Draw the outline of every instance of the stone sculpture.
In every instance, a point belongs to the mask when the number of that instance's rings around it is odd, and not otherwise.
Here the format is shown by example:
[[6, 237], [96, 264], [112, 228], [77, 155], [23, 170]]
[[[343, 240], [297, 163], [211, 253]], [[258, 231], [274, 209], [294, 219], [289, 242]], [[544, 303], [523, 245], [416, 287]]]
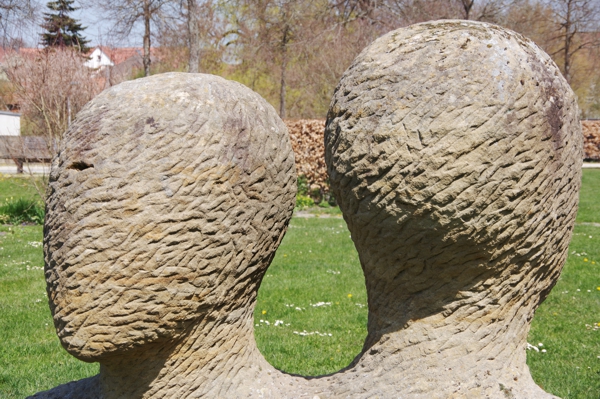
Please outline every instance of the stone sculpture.
[[123, 84], [99, 96], [78, 116], [52, 169], [45, 234], [46, 272], [50, 302], [62, 346], [81, 360], [101, 362], [100, 375], [35, 395], [42, 398], [392, 398], [552, 398], [533, 382], [525, 362], [526, 339], [533, 312], [554, 284], [564, 263], [576, 212], [582, 156], [581, 136], [574, 95], [550, 58], [525, 37], [490, 24], [461, 21], [444, 21], [411, 26], [386, 34], [363, 51], [345, 73], [334, 95], [325, 131], [326, 156], [331, 182], [358, 250], [369, 297], [368, 335], [362, 352], [344, 371], [313, 379], [281, 373], [266, 362], [254, 343], [252, 315], [258, 286], [284, 232], [294, 204], [295, 178], [292, 155], [284, 127], [269, 104], [241, 85], [206, 75], [166, 74]]

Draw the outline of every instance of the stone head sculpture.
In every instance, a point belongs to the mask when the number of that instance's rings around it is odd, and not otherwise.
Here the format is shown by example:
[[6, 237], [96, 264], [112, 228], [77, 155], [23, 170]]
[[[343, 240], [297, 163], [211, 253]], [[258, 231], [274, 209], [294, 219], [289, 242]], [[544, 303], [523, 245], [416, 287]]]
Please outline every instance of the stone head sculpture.
[[64, 146], [52, 169], [45, 234], [46, 272], [51, 307], [62, 344], [76, 358], [101, 362], [100, 375], [40, 393], [38, 397], [124, 397], [389, 398], [552, 397], [533, 383], [525, 362], [526, 338], [533, 313], [554, 284], [563, 266], [577, 207], [582, 148], [575, 97], [549, 57], [521, 35], [487, 24], [462, 21], [446, 21], [414, 25], [386, 34], [363, 51], [343, 76], [332, 101], [325, 133], [326, 157], [331, 183], [358, 250], [369, 297], [368, 336], [363, 350], [348, 368], [329, 376], [309, 378], [284, 374], [269, 365], [255, 347], [251, 319], [258, 285], [283, 235], [294, 204], [295, 178], [293, 159], [285, 128], [270, 105], [244, 86], [207, 75], [168, 74], [123, 84], [103, 93], [82, 111], [66, 136]]

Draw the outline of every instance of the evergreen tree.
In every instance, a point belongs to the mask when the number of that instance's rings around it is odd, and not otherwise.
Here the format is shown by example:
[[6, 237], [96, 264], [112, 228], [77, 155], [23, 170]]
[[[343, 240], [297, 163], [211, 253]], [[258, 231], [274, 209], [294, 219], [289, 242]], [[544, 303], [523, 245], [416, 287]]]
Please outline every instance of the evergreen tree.
[[81, 36], [80, 32], [86, 29], [74, 19], [67, 14], [77, 9], [72, 6], [75, 0], [58, 0], [47, 3], [47, 6], [53, 13], [44, 13], [44, 22], [41, 26], [47, 31], [41, 34], [42, 38], [41, 43], [46, 47], [73, 47], [81, 52], [86, 52], [90, 49], [87, 46], [88, 40]]

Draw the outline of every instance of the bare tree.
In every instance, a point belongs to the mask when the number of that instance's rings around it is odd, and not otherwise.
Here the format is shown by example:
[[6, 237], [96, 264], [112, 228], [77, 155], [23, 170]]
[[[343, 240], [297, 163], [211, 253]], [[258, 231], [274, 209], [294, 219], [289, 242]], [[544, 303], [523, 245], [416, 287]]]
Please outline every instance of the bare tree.
[[97, 0], [99, 1], [88, 2], [88, 6], [100, 8], [104, 13], [107, 19], [113, 22], [114, 26], [114, 32], [121, 37], [128, 37], [137, 25], [141, 23], [143, 26], [143, 58], [144, 76], [150, 76], [152, 26], [159, 26], [167, 22], [170, 18], [172, 12], [169, 8], [175, 4], [172, 0]]
[[198, 18], [199, 14], [198, 0], [187, 0], [187, 22], [188, 32], [189, 50], [188, 71], [191, 73], [198, 73], [198, 71], [200, 60], [201, 44], [199, 24]]
[[86, 58], [73, 49], [48, 49], [24, 54], [14, 53], [8, 56], [5, 65], [6, 72], [13, 88], [13, 93], [20, 105], [22, 115], [31, 130], [27, 134], [46, 137], [49, 142], [59, 142], [72, 119], [79, 110], [101, 90], [99, 82], [93, 76], [93, 72], [84, 65]]
[[377, 15], [379, 10], [381, 10], [384, 4], [383, 0], [331, 0], [331, 8], [338, 17], [346, 24], [355, 20], [368, 20], [373, 23], [377, 23]]
[[430, 20], [447, 19], [466, 19], [499, 23], [510, 8], [521, 0], [387, 0], [383, 6], [389, 10], [389, 15], [395, 15], [401, 26]]
[[446, 19], [455, 19], [464, 18], [462, 11], [462, 3], [459, 4], [456, 0], [388, 0], [385, 5], [389, 15], [398, 23], [391, 28], [396, 28], [412, 24], [431, 20]]
[[310, 0], [301, 1], [287, 0], [239, 0], [239, 9], [246, 10], [237, 21], [239, 25], [239, 39], [243, 44], [245, 51], [252, 51], [253, 57], [247, 53], [246, 57], [262, 58], [264, 63], [270, 69], [274, 66], [278, 69], [279, 107], [279, 113], [282, 118], [286, 117], [287, 77], [289, 64], [292, 57], [302, 56], [302, 46], [307, 43], [302, 39], [302, 34], [308, 32], [309, 26], [314, 27], [310, 21], [317, 21], [328, 5], [326, 1]]
[[[21, 117], [26, 136], [40, 136], [38, 137], [16, 137], [15, 161], [22, 171], [24, 162], [33, 161], [37, 162], [41, 161], [46, 162], [55, 155], [64, 134], [71, 120], [79, 110], [101, 90], [100, 82], [94, 78], [92, 71], [84, 65], [86, 58], [74, 49], [65, 48], [61, 49], [47, 49], [38, 51], [21, 53], [13, 52], [6, 57], [4, 67], [16, 98], [21, 108]], [[48, 177], [43, 175], [42, 179], [30, 179], [43, 199]]]
[[0, 29], [2, 32], [2, 47], [11, 47], [14, 43], [19, 43], [24, 29], [28, 29], [35, 24], [37, 0], [0, 0]]
[[573, 78], [572, 73], [573, 59], [581, 50], [592, 48], [598, 48], [600, 45], [600, 36], [598, 33], [600, 29], [600, 1], [596, 0], [554, 0], [548, 3], [553, 11], [554, 21], [556, 25], [555, 34], [553, 38], [559, 44], [557, 49], [550, 54], [554, 56], [560, 55], [562, 71], [566, 79], [570, 84]]
[[229, 12], [227, 5], [214, 0], [180, 0], [179, 7], [173, 7], [173, 13], [170, 17], [169, 21], [158, 26], [156, 38], [160, 46], [161, 69], [168, 70], [182, 70], [187, 68], [188, 72], [195, 73], [213, 68], [218, 64], [222, 66], [222, 60], [224, 36], [227, 32], [229, 23], [226, 18]]
[[475, 0], [461, 0], [461, 3], [463, 7], [464, 13], [464, 19], [469, 20], [470, 18], [470, 13], [473, 6], [475, 2]]

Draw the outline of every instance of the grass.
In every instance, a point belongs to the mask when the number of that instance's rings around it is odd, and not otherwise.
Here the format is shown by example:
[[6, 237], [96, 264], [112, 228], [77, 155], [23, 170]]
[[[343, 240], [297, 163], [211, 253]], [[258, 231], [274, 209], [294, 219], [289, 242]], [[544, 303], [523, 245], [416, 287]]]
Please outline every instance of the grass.
[[12, 175], [8, 175], [0, 173], [0, 204], [12, 198], [23, 198], [29, 200], [41, 201], [41, 199], [34, 183], [41, 183], [39, 178], [26, 175], [18, 176]]
[[536, 345], [542, 342], [545, 352], [528, 351], [528, 363], [535, 381], [547, 391], [563, 398], [600, 398], [600, 237], [600, 226], [577, 225], [570, 247], [570, 254], [561, 277], [549, 296], [536, 312], [529, 335], [529, 343]]
[[43, 223], [44, 215], [44, 210], [43, 203], [37, 190], [42, 186], [39, 178], [28, 176], [11, 176], [0, 174], [0, 224], [13, 224], [30, 223], [39, 224]]
[[596, 399], [600, 397], [600, 170], [589, 170], [583, 170], [582, 187], [578, 214], [566, 264], [559, 280], [549, 296], [536, 313], [529, 336], [529, 342], [533, 344], [542, 343], [547, 352], [529, 351], [528, 356], [528, 363], [535, 381], [547, 391], [563, 398], [592, 398]]
[[[288, 372], [306, 375], [320, 375], [333, 372], [349, 364], [360, 351], [366, 335], [367, 307], [366, 290], [356, 251], [349, 237], [349, 233], [342, 218], [294, 218], [272, 264], [266, 274], [259, 292], [255, 314], [255, 336], [261, 351], [272, 365]], [[283, 325], [275, 326], [277, 320], [283, 321]]]
[[0, 398], [20, 398], [73, 379], [78, 379], [98, 373], [98, 366], [81, 362], [67, 354], [62, 348], [56, 336], [47, 302], [43, 269], [43, 258], [41, 245], [42, 233], [42, 226], [0, 226], [0, 315], [0, 329], [2, 336], [0, 350]]
[[[289, 372], [307, 375], [316, 375], [333, 372], [346, 366], [360, 351], [366, 332], [366, 293], [357, 255], [343, 220], [336, 217], [294, 218], [260, 289], [255, 317], [257, 342], [261, 351], [274, 366]], [[528, 363], [535, 381], [547, 391], [563, 398], [598, 398], [600, 389], [600, 289], [600, 195], [600, 170], [584, 170], [580, 209], [567, 263], [560, 279], [548, 298], [539, 309], [533, 321], [529, 342], [536, 345], [541, 342], [546, 352], [528, 351]], [[42, 267], [43, 263], [41, 246], [42, 230], [40, 226], [0, 226], [0, 329], [3, 335], [0, 348], [0, 398], [19, 398], [73, 380], [96, 374], [99, 365], [83, 363], [69, 356], [61, 347], [54, 333], [45, 295]], [[337, 208], [309, 208], [308, 213], [339, 215]], [[0, 180], [0, 201], [7, 183], [27, 192], [22, 181], [8, 182]]]

